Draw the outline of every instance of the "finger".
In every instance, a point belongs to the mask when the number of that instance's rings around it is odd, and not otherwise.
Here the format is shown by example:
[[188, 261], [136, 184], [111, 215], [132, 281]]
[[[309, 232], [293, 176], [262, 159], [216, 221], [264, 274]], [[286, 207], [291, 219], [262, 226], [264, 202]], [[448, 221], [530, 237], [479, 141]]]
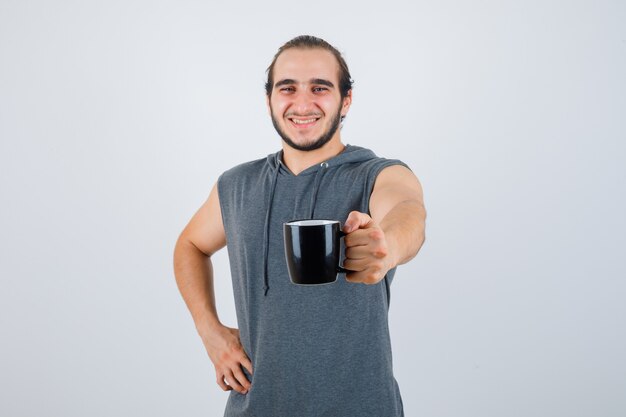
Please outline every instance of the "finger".
[[228, 386], [224, 380], [224, 376], [222, 375], [218, 375], [217, 380], [217, 384], [221, 387], [223, 391], [228, 391], [233, 389], [229, 385]]
[[368, 267], [360, 271], [355, 272], [346, 274], [346, 281], [353, 283], [360, 283], [368, 285], [378, 284], [385, 276], [386, 272], [379, 266], [373, 265], [369, 265]]
[[253, 372], [252, 363], [248, 357], [246, 356], [244, 356], [240, 361], [243, 367], [245, 367], [248, 372], [252, 375], [253, 375]]
[[371, 271], [368, 269], [364, 269], [364, 270], [356, 272], [346, 274], [346, 280], [351, 283], [357, 283], [366, 284], [373, 283], [373, 279]]
[[367, 259], [360, 259], [356, 260], [352, 259], [349, 259], [345, 258], [343, 264], [343, 268], [348, 269], [346, 270], [358, 272], [363, 271], [367, 269], [368, 265]]
[[349, 213], [349, 214], [344, 224], [343, 231], [346, 233], [350, 233], [355, 230], [361, 228], [365, 228], [373, 221], [369, 215], [357, 211], [353, 211]]
[[231, 369], [229, 369], [225, 372], [225, 376], [231, 387], [237, 391], [243, 394], [245, 393], [246, 389], [242, 386], [234, 375]]
[[350, 233], [345, 236], [345, 243], [346, 247], [358, 246], [367, 245], [384, 245], [386, 241], [384, 231], [378, 227], [371, 227], [367, 229], [358, 229]]
[[367, 230], [360, 229], [356, 229], [345, 236], [344, 242], [346, 247], [350, 247], [357, 246], [366, 245], [370, 242], [369, 236]]
[[367, 258], [370, 252], [370, 251], [368, 247], [364, 245], [363, 246], [359, 246], [347, 247], [345, 251], [345, 255], [347, 259], [357, 260]]
[[345, 276], [346, 281], [352, 283], [362, 283], [363, 276], [362, 273], [358, 272], [353, 272], [351, 273], [347, 273]]
[[251, 385], [251, 383], [250, 382], [242, 371], [241, 367], [239, 367], [233, 370], [234, 374], [238, 381], [243, 387], [245, 390], [249, 390]]

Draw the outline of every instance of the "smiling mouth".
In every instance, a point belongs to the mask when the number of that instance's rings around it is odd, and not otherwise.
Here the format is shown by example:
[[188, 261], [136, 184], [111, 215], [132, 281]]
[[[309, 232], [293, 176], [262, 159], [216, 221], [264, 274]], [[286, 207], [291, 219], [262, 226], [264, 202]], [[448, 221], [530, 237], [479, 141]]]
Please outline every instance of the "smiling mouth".
[[303, 119], [289, 118], [290, 122], [297, 128], [307, 128], [312, 126], [320, 119], [317, 117], [309, 117], [311, 118]]

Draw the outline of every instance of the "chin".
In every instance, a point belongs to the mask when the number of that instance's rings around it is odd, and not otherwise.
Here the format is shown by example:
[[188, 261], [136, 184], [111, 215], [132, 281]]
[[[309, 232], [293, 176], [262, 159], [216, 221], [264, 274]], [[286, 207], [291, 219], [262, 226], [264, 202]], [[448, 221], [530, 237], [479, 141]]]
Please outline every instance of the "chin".
[[320, 129], [313, 129], [316, 131], [307, 132], [305, 137], [302, 132], [294, 131], [284, 124], [279, 122], [276, 118], [272, 117], [272, 122], [277, 132], [283, 140], [283, 142], [293, 149], [301, 151], [313, 151], [323, 147], [331, 140], [339, 124], [339, 114], [338, 114], [334, 123], [329, 130], [324, 131], [323, 126], [319, 126]]
[[289, 138], [284, 138], [283, 136], [283, 141], [289, 146], [294, 149], [305, 152], [309, 151], [313, 151], [321, 148], [329, 142], [329, 140], [318, 139], [313, 141], [309, 141], [304, 143], [297, 141], [299, 142], [294, 141]]

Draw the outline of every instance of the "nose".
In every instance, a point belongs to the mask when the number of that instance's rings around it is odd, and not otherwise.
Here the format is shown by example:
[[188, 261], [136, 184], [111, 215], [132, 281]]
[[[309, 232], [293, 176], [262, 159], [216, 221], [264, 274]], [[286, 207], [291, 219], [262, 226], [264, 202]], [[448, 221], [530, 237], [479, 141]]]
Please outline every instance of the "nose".
[[315, 106], [312, 94], [306, 91], [300, 91], [295, 94], [293, 104], [293, 110], [299, 115], [306, 115], [315, 111]]

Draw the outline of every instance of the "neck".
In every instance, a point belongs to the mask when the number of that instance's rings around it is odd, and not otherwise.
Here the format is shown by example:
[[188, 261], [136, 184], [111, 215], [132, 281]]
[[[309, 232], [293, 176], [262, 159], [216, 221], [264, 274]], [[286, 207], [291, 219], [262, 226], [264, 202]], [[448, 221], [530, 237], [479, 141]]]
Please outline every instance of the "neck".
[[318, 149], [310, 151], [302, 151], [292, 148], [283, 141], [283, 162], [295, 176], [296, 175], [310, 167], [325, 161], [341, 153], [345, 148], [338, 135], [337, 137], [332, 139], [322, 147]]

